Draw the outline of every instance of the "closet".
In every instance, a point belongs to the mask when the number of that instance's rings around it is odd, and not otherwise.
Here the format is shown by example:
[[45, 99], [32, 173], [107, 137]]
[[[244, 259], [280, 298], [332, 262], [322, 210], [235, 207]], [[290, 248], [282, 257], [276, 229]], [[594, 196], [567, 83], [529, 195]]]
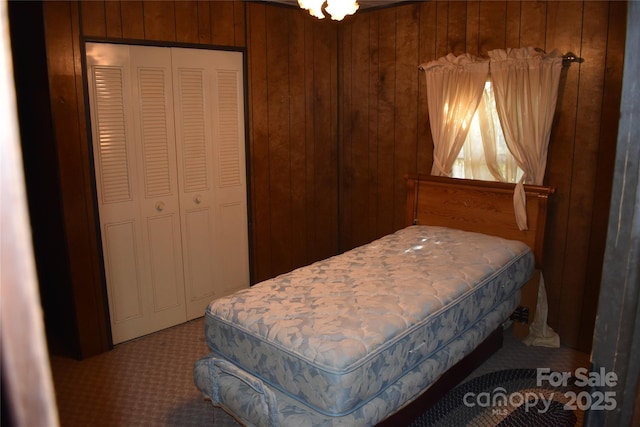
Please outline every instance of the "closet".
[[104, 265], [113, 343], [118, 343], [202, 316], [207, 305], [212, 299], [249, 286], [248, 237], [244, 124], [243, 57], [242, 52], [100, 43], [86, 43], [86, 59], [93, 156]]

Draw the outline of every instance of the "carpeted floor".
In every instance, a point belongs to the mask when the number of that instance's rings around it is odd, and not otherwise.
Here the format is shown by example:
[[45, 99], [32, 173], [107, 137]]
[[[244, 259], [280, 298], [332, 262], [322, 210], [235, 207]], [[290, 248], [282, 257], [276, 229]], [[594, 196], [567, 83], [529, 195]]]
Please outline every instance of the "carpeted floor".
[[[200, 393], [193, 384], [192, 371], [194, 362], [208, 353], [204, 338], [203, 318], [138, 339], [118, 345], [112, 351], [81, 361], [55, 356], [50, 357], [61, 426], [174, 426], [178, 427], [199, 426], [230, 427], [238, 424], [222, 410], [213, 408], [208, 401], [203, 400]], [[559, 371], [573, 371], [579, 367], [589, 367], [589, 355], [563, 347], [556, 349], [526, 346], [514, 338], [511, 330], [506, 330], [504, 347], [469, 376], [468, 380], [490, 372], [507, 369], [547, 367]]]

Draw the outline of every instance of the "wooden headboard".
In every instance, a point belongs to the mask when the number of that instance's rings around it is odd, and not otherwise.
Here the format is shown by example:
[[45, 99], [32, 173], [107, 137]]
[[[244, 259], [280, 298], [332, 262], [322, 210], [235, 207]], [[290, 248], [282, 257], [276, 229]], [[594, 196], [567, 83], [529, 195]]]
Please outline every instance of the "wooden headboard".
[[533, 250], [537, 267], [541, 269], [548, 196], [554, 192], [550, 187], [526, 185], [528, 230], [520, 231], [516, 223], [513, 205], [513, 193], [515, 184], [459, 179], [412, 174], [405, 177], [407, 181], [407, 225], [416, 224], [442, 226], [487, 234], [524, 242]]

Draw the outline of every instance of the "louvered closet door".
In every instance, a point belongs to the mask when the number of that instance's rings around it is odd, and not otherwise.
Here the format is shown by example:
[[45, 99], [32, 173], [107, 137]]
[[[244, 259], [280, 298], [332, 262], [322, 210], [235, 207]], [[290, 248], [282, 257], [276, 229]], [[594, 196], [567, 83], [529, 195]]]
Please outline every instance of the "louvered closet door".
[[243, 66], [241, 53], [190, 49], [172, 49], [175, 103], [176, 133], [181, 214], [186, 303], [188, 319], [200, 317], [211, 300], [249, 286], [248, 242], [244, 142]]
[[87, 43], [87, 64], [94, 158], [105, 267], [113, 340], [117, 343], [202, 316], [207, 305], [213, 299], [249, 286], [248, 241], [244, 139], [243, 68], [242, 53], [174, 48]]
[[177, 176], [173, 106], [171, 58], [170, 48], [163, 48], [87, 43], [88, 79], [95, 169], [104, 258], [113, 342], [118, 343], [186, 321], [180, 223], [179, 190]]

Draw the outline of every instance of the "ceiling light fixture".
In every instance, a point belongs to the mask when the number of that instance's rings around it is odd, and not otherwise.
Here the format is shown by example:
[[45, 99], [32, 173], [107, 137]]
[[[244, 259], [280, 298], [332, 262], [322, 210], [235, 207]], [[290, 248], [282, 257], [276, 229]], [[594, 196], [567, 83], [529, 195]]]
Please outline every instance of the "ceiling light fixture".
[[301, 8], [308, 10], [311, 15], [319, 19], [325, 18], [323, 10], [327, 12], [331, 17], [331, 19], [338, 21], [342, 20], [346, 15], [350, 15], [355, 13], [359, 7], [357, 0], [298, 0], [298, 3]]

